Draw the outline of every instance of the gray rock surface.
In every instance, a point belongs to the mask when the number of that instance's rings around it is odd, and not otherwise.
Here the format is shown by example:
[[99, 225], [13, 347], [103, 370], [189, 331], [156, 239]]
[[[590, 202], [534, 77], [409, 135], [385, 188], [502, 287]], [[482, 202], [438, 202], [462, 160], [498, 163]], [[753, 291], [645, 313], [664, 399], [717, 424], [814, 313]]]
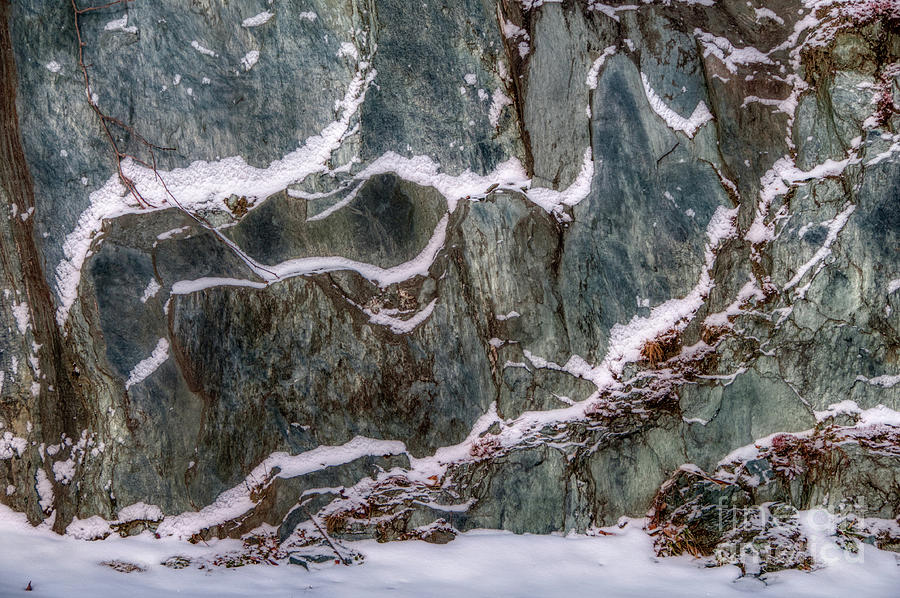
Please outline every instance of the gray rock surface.
[[[202, 516], [194, 527], [171, 527], [184, 535], [234, 535], [257, 523], [281, 524], [281, 542], [309, 528], [308, 509], [340, 533], [391, 539], [423, 536], [417, 530], [497, 527], [525, 533], [582, 530], [647, 512], [660, 486], [685, 462], [711, 471], [728, 452], [774, 433], [809, 430], [833, 403], [900, 410], [900, 178], [898, 17], [872, 3], [829, 3], [813, 14], [798, 0], [771, 3], [771, 14], [742, 2], [645, 2], [636, 7], [591, 1], [427, 0], [420, 7], [393, 0], [129, 2], [78, 16], [93, 97], [122, 152], [157, 165], [158, 174], [127, 159], [123, 167], [149, 205], [140, 205], [116, 176], [116, 157], [86, 96], [71, 5], [16, 0], [1, 5], [0, 194], [9, 215], [0, 220], [0, 477], [0, 501], [64, 531], [74, 517], [114, 516], [124, 505], [157, 504], [171, 523]], [[896, 517], [897, 452], [886, 452], [878, 460], [879, 517]], [[249, 490], [248, 474], [276, 452], [295, 456], [301, 468]], [[356, 437], [403, 442], [403, 450], [356, 452]], [[218, 508], [246, 483], [252, 506], [241, 512]], [[342, 488], [299, 510], [301, 495], [320, 484]], [[850, 476], [868, 477], [870, 461], [853, 458]], [[173, 150], [150, 150], [137, 136]]]

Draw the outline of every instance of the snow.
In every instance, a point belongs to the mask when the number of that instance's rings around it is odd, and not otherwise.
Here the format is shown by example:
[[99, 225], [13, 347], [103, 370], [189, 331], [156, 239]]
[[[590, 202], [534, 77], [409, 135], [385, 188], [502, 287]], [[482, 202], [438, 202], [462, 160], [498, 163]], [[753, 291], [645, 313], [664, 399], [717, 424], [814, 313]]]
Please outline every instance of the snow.
[[[843, 440], [853, 442], [861, 437], [865, 438], [873, 432], [878, 433], [883, 426], [900, 427], [900, 412], [880, 404], [873, 408], [863, 410], [853, 400], [845, 400], [840, 402], [829, 405], [826, 410], [813, 412], [817, 421], [822, 421], [834, 416], [843, 414], [855, 416], [857, 420], [854, 425], [839, 427], [835, 429], [835, 433], [841, 436]], [[721, 459], [718, 463], [719, 467], [732, 465], [742, 462], [746, 462], [757, 458], [761, 450], [771, 447], [775, 438], [785, 433], [798, 438], [813, 436], [816, 432], [815, 428], [805, 430], [794, 432], [776, 432], [762, 438], [757, 439], [750, 444], [737, 448]]]
[[43, 469], [37, 469], [35, 475], [35, 488], [38, 494], [39, 500], [39, 505], [42, 511], [46, 513], [52, 508], [55, 501], [52, 484]]
[[705, 254], [705, 264], [697, 284], [685, 297], [678, 299], [671, 299], [651, 309], [650, 315], [646, 317], [635, 316], [627, 325], [616, 324], [610, 331], [610, 349], [604, 360], [605, 367], [613, 374], [621, 373], [625, 363], [639, 360], [642, 347], [647, 342], [670, 330], [683, 328], [701, 306], [714, 283], [711, 274], [715, 261], [715, 252], [721, 243], [736, 234], [735, 220], [738, 208], [729, 210], [719, 205], [707, 226], [707, 242]]
[[501, 31], [506, 39], [514, 42], [518, 39], [517, 47], [520, 57], [523, 58], [527, 56], [530, 51], [530, 37], [526, 30], [501, 17]]
[[136, 33], [138, 29], [134, 26], [127, 26], [128, 19], [128, 15], [126, 14], [119, 19], [108, 22], [104, 28], [107, 31], [120, 31], [128, 33]]
[[75, 473], [75, 460], [71, 458], [64, 461], [57, 461], [53, 463], [52, 468], [55, 480], [59, 483], [65, 485], [69, 484], [74, 479]]
[[583, 200], [589, 192], [594, 169], [590, 147], [585, 149], [581, 171], [571, 186], [562, 191], [536, 187], [530, 188], [531, 183], [518, 160], [511, 159], [498, 165], [494, 171], [486, 175], [480, 175], [467, 170], [458, 175], [439, 172], [439, 165], [427, 156], [404, 157], [389, 151], [370, 164], [355, 177], [364, 180], [376, 175], [391, 172], [406, 180], [420, 185], [434, 187], [447, 199], [449, 212], [454, 211], [459, 199], [466, 196], [477, 198], [483, 197], [487, 188], [497, 182], [499, 189], [510, 188], [518, 191], [524, 188], [528, 199], [552, 214], [559, 214], [564, 206], [573, 206]]
[[[626, 364], [640, 360], [644, 344], [672, 330], [683, 330], [703, 304], [714, 283], [711, 274], [716, 260], [716, 252], [723, 241], [736, 235], [736, 220], [738, 207], [730, 210], [720, 206], [713, 215], [707, 227], [707, 242], [705, 250], [705, 262], [698, 281], [692, 290], [684, 297], [671, 299], [651, 309], [648, 317], [635, 316], [626, 324], [617, 324], [611, 328], [608, 351], [600, 365], [591, 365], [578, 355], [572, 355], [564, 365], [554, 363], [523, 349], [524, 354], [534, 367], [562, 371], [592, 382], [598, 390], [585, 400], [560, 409], [525, 412], [513, 421], [502, 422], [497, 418], [495, 406], [476, 423], [466, 440], [458, 445], [439, 449], [433, 456], [414, 460], [411, 475], [418, 475], [420, 471], [442, 472], [450, 461], [471, 459], [470, 450], [483, 432], [496, 422], [501, 424], [500, 432], [495, 436], [502, 447], [516, 445], [544, 426], [582, 419], [602, 391], [622, 386], [619, 380]], [[527, 367], [526, 365], [507, 362], [510, 367]]]
[[572, 206], [576, 205], [586, 198], [590, 192], [594, 174], [594, 165], [591, 148], [589, 147], [584, 150], [582, 167], [575, 180], [567, 189], [560, 191], [543, 188], [532, 188], [526, 194], [529, 200], [541, 207], [551, 214], [557, 214], [561, 213], [563, 206]]
[[608, 57], [612, 56], [616, 50], [616, 46], [612, 45], [605, 48], [598, 58], [593, 63], [588, 72], [585, 83], [592, 90], [596, 89], [598, 82], [598, 78], [600, 70]]
[[594, 0], [589, 1], [589, 9], [603, 13], [617, 22], [620, 20], [619, 17], [616, 13], [620, 11], [638, 10], [640, 7], [637, 5], [625, 5], [613, 6], [597, 2]]
[[385, 310], [375, 313], [367, 309], [362, 310], [369, 316], [370, 323], [389, 327], [394, 334], [406, 334], [412, 331], [427, 319], [432, 313], [437, 302], [437, 298], [435, 298], [424, 308], [412, 316], [406, 319], [396, 318]]
[[287, 190], [287, 194], [291, 197], [301, 199], [312, 200], [328, 198], [349, 188], [349, 184], [344, 184], [330, 191], [318, 192], [307, 192], [302, 190], [289, 188]]
[[641, 78], [646, 96], [651, 107], [666, 123], [672, 129], [686, 134], [689, 138], [693, 138], [698, 129], [714, 118], [706, 105], [701, 99], [688, 119], [680, 116], [661, 99], [652, 88], [646, 75], [642, 71]]
[[836, 240], [839, 233], [843, 229], [856, 206], [853, 204], [848, 204], [841, 213], [836, 216], [833, 220], [823, 224], [827, 225], [829, 230], [826, 239], [811, 259], [801, 266], [793, 277], [784, 285], [784, 290], [788, 290], [795, 286], [812, 267], [818, 264], [831, 254], [831, 247]]
[[781, 25], [784, 25], [784, 20], [780, 17], [773, 11], [767, 8], [754, 8], [755, 15], [755, 19], [757, 23], [763, 19], [770, 19], [776, 22]]
[[358, 58], [358, 53], [356, 48], [353, 43], [347, 42], [343, 42], [340, 46], [338, 51], [336, 55], [338, 57], [350, 57], [355, 60], [359, 59]]
[[[849, 165], [860, 163], [852, 150], [849, 156], [843, 160], [838, 161], [830, 159], [806, 171], [797, 168], [791, 156], [784, 156], [775, 161], [772, 167], [761, 177], [760, 198], [754, 219], [744, 238], [754, 244], [760, 244], [774, 239], [774, 222], [766, 224], [765, 219], [769, 214], [769, 210], [775, 197], [786, 194], [791, 186], [828, 177], [840, 176]], [[850, 217], [848, 212], [845, 217]]]
[[813, 414], [816, 418], [816, 421], [822, 421], [837, 415], [857, 415], [863, 412], [855, 402], [848, 399], [837, 403], [833, 403], [827, 407], [824, 411], [814, 411]]
[[504, 364], [503, 368], [519, 368], [524, 369], [528, 371], [532, 370], [524, 362], [520, 362], [506, 361]]
[[17, 304], [13, 304], [12, 309], [15, 320], [20, 334], [24, 335], [31, 324], [30, 319], [30, 314], [27, 302], [22, 302]]
[[382, 287], [409, 280], [417, 276], [426, 276], [439, 251], [443, 246], [449, 217], [446, 213], [441, 219], [426, 247], [415, 257], [411, 260], [389, 268], [382, 267], [337, 256], [313, 257], [292, 259], [270, 267], [281, 279], [304, 275], [343, 270], [352, 270]]
[[[860, 411], [859, 416], [860, 418], [858, 426], [871, 426], [884, 425], [900, 427], [900, 413], [883, 405], [878, 405], [876, 407]], [[895, 376], [896, 381], [900, 381], [900, 376]]]
[[489, 109], [489, 121], [492, 127], [497, 128], [503, 108], [506, 106], [512, 105], [512, 100], [498, 88], [493, 91], [491, 105]]
[[503, 321], [511, 319], [520, 317], [521, 314], [518, 312], [513, 310], [505, 314], [496, 315], [496, 319], [499, 321]]
[[316, 221], [324, 219], [351, 203], [356, 197], [359, 191], [363, 187], [364, 181], [358, 184], [350, 193], [338, 202], [319, 213], [307, 218], [307, 222]]
[[130, 373], [125, 385], [126, 390], [135, 385], [141, 382], [151, 375], [163, 363], [169, 358], [169, 344], [166, 338], [160, 338], [157, 343], [150, 356], [136, 364]]
[[157, 240], [166, 240], [188, 231], [192, 228], [189, 226], [185, 226], [166, 231], [157, 235]]
[[[758, 439], [751, 443], [735, 449], [718, 461], [718, 466], [728, 465], [737, 463], [750, 461], [758, 457], [760, 449], [771, 446], [773, 439], [784, 432], [776, 432], [765, 437]], [[794, 436], [802, 436], [811, 434], [811, 430], [807, 430], [802, 432], [793, 433]]]
[[297, 15], [300, 20], [306, 20], [311, 22], [317, 19], [317, 14], [313, 12], [307, 11], [306, 12], [302, 12]]
[[[100, 596], [154, 597], [163, 595], [233, 597], [241, 596], [351, 598], [360, 596], [406, 598], [455, 598], [462, 596], [508, 598], [527, 596], [586, 596], [674, 598], [762, 596], [772, 598], [841, 598], [852, 595], [880, 598], [895, 596], [900, 574], [895, 555], [863, 544], [859, 557], [838, 551], [819, 524], [819, 513], [804, 518], [805, 531], [815, 539], [816, 553], [828, 566], [812, 572], [788, 571], [767, 575], [764, 581], [740, 577], [737, 567], [705, 568], [704, 561], [686, 556], [658, 559], [653, 555], [651, 538], [641, 530], [642, 520], [624, 520], [624, 527], [603, 528], [608, 535], [517, 535], [501, 531], [474, 530], [443, 546], [414, 541], [379, 544], [373, 540], [347, 543], [366, 556], [363, 564], [349, 567], [327, 564], [308, 571], [289, 565], [171, 569], [159, 564], [175, 555], [201, 561], [241, 548], [240, 540], [212, 540], [194, 545], [171, 538], [155, 539], [148, 533], [123, 539], [114, 534], [104, 541], [89, 542], [30, 527], [23, 516], [0, 506], [0, 595], [19, 595], [30, 580], [36, 596], [56, 598], [93, 598]], [[146, 572], [119, 573], [101, 563], [115, 560], [130, 562], [145, 568]], [[103, 531], [100, 522], [88, 520], [79, 522], [86, 535]]]
[[802, 239], [809, 230], [814, 227], [814, 223], [810, 221], [806, 224], [801, 226], [798, 230], [797, 234], [798, 238]]
[[474, 86], [477, 82], [477, 77], [475, 73], [467, 73], [464, 77], [464, 79], [468, 85], [472, 85]]
[[751, 278], [741, 289], [738, 293], [734, 301], [723, 311], [709, 314], [703, 322], [710, 327], [731, 326], [731, 319], [743, 313], [743, 308], [744, 304], [752, 300], [762, 301], [765, 297], [764, 293], [758, 288], [755, 279]]
[[890, 388], [900, 383], [900, 375], [883, 375], [872, 378], [868, 378], [861, 376], [857, 377], [856, 381], [861, 381], [874, 386], [879, 386], [885, 388]]
[[123, 522], [142, 520], [159, 521], [163, 519], [163, 514], [160, 508], [155, 505], [149, 505], [142, 502], [138, 502], [120, 509], [118, 513], [118, 521]]
[[897, 291], [900, 287], [900, 278], [896, 279], [890, 280], [887, 286], [887, 291], [889, 295]]
[[425, 480], [431, 475], [442, 475], [446, 469], [447, 464], [471, 458], [471, 446], [493, 425], [501, 421], [498, 415], [496, 402], [493, 402], [487, 411], [477, 419], [465, 440], [456, 445], [440, 447], [432, 456], [419, 459], [410, 456], [412, 471], [407, 475], [412, 479], [420, 479]]
[[450, 513], [451, 512], [464, 513], [477, 502], [476, 499], [472, 498], [462, 503], [450, 505], [435, 503], [437, 502], [424, 502], [415, 500], [414, 503], [436, 510]]
[[6, 460], [15, 457], [21, 457], [27, 447], [27, 442], [24, 438], [16, 437], [11, 431], [5, 431], [0, 439], [0, 460]]
[[274, 15], [273, 13], [268, 11], [264, 11], [252, 17], [242, 20], [242, 26], [246, 28], [250, 28], [259, 26], [264, 24], [270, 20]]
[[519, 189], [531, 185], [520, 162], [513, 158], [497, 165], [494, 171], [485, 175], [480, 175], [467, 169], [458, 175], [440, 172], [440, 165], [427, 156], [416, 156], [408, 158], [392, 152], [387, 152], [372, 162], [357, 175], [356, 179], [365, 179], [379, 174], [394, 173], [405, 180], [424, 186], [433, 187], [446, 198], [449, 212], [455, 211], [458, 200], [466, 196], [484, 196], [486, 189], [494, 183], [499, 183], [500, 189], [507, 188]]
[[242, 483], [220, 494], [214, 502], [199, 511], [183, 513], [179, 515], [165, 518], [156, 531], [162, 536], [174, 536], [187, 538], [203, 529], [228, 521], [249, 511], [255, 504], [251, 498], [251, 489], [267, 484], [272, 478], [291, 478], [351, 462], [362, 457], [406, 454], [406, 448], [403, 442], [380, 440], [358, 436], [340, 446], [318, 446], [311, 450], [295, 455], [279, 452], [273, 453], [251, 471]]
[[[341, 116], [295, 150], [264, 168], [252, 168], [239, 155], [213, 162], [197, 161], [186, 167], [158, 173], [186, 211], [215, 210], [226, 211], [224, 200], [232, 194], [247, 196], [257, 205], [262, 200], [311, 174], [329, 171], [328, 160], [350, 132], [350, 123], [376, 74], [364, 60], [341, 101], [336, 102]], [[127, 193], [116, 175], [111, 175], [105, 185], [90, 194], [91, 205], [82, 214], [75, 229], [67, 236], [63, 246], [65, 257], [56, 267], [56, 288], [58, 297], [57, 322], [64, 326], [76, 297], [83, 264], [105, 219], [175, 207], [153, 171], [127, 160], [122, 164], [126, 175], [133, 179], [143, 195], [155, 207], [139, 207]], [[173, 294], [184, 294], [219, 285], [230, 285], [260, 288], [284, 278], [338, 270], [354, 270], [383, 286], [426, 274], [443, 243], [448, 219], [444, 217], [439, 223], [428, 245], [415, 259], [391, 268], [382, 268], [336, 256], [324, 256], [296, 259], [270, 266], [257, 263], [215, 229], [210, 230], [237, 254], [258, 277], [259, 281], [223, 278], [205, 278], [174, 283]], [[391, 172], [418, 184], [436, 187], [447, 199], [449, 211], [453, 211], [461, 197], [483, 197], [487, 187], [495, 182], [503, 188], [528, 188], [531, 184], [520, 163], [515, 158], [502, 163], [490, 174], [480, 175], [467, 170], [457, 176], [439, 172], [439, 166], [427, 156], [404, 157], [388, 152], [372, 162], [354, 178], [361, 182], [376, 174]], [[589, 194], [594, 165], [587, 147], [580, 174], [569, 188], [562, 191], [534, 188], [526, 192], [530, 200], [559, 217], [563, 207], [575, 205]], [[497, 89], [494, 95], [493, 109], [496, 113], [511, 101]], [[322, 219], [353, 200], [351, 196], [310, 219]], [[181, 231], [175, 230], [158, 236], [162, 240]]]
[[46, 69], [53, 73], [59, 73], [61, 69], [61, 65], [55, 61], [49, 61], [45, 66]]
[[171, 291], [172, 295], [188, 294], [219, 286], [238, 286], [254, 288], [265, 288], [268, 284], [241, 279], [216, 277], [204, 277], [198, 279], [177, 281], [172, 287]]
[[900, 141], [895, 141], [886, 151], [881, 152], [871, 159], [866, 162], [866, 166], [870, 166], [875, 165], [883, 161], [888, 160], [892, 156], [900, 151]]
[[787, 98], [780, 99], [778, 98], [764, 98], [756, 96], [746, 96], [740, 108], [744, 108], [751, 103], [758, 103], [769, 106], [775, 107], [776, 111], [785, 113], [789, 116], [793, 116], [796, 108], [796, 100], [792, 92]]
[[204, 55], [215, 57], [217, 56], [217, 53], [205, 47], [195, 40], [193, 40], [190, 44], [192, 48], [193, 48], [198, 52]]
[[751, 47], [737, 48], [726, 38], [717, 36], [695, 28], [694, 33], [702, 45], [704, 58], [712, 55], [719, 59], [732, 74], [737, 74], [738, 67], [753, 64], [760, 64], [771, 65], [772, 61], [766, 54], [755, 48]]
[[145, 304], [150, 298], [154, 297], [161, 288], [160, 284], [159, 284], [155, 278], [152, 278], [143, 292], [140, 301]]
[[[113, 173], [104, 185], [90, 194], [90, 206], [82, 213], [74, 230], [66, 236], [63, 246], [65, 257], [56, 267], [56, 290], [58, 298], [57, 321], [61, 326], [65, 324], [69, 311], [76, 299], [83, 264], [102, 225], [103, 220], [129, 214], [175, 208], [166, 190], [159, 182], [160, 177], [185, 210], [228, 210], [223, 201], [232, 194], [260, 200], [313, 173], [327, 171], [326, 163], [350, 129], [350, 121], [363, 101], [366, 91], [376, 73], [363, 62], [339, 103], [339, 119], [329, 124], [317, 135], [311, 136], [297, 149], [264, 168], [251, 167], [240, 155], [212, 162], [197, 161], [186, 167], [157, 173], [129, 160], [123, 162], [123, 170], [135, 183], [149, 203], [157, 207], [143, 208], [127, 193], [117, 175]], [[274, 279], [217, 230], [212, 229], [213, 234], [232, 249], [258, 276], [270, 282]]]
[[241, 64], [244, 70], [247, 71], [251, 70], [256, 63], [258, 62], [260, 54], [259, 50], [253, 50], [248, 52], [247, 52], [241, 60]]
[[522, 28], [509, 21], [503, 19], [501, 22], [501, 29], [505, 38], [512, 39], [519, 37], [529, 38], [527, 32]]
[[112, 532], [111, 528], [108, 522], [99, 516], [93, 516], [80, 521], [76, 516], [66, 529], [66, 534], [77, 540], [93, 540], [105, 537]]

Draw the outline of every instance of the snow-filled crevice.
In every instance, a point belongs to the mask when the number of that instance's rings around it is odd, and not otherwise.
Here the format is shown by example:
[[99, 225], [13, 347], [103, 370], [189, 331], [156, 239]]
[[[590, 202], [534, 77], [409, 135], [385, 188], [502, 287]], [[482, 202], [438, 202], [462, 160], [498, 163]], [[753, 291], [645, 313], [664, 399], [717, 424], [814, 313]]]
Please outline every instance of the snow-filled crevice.
[[[515, 158], [501, 163], [489, 174], [442, 172], [441, 165], [428, 156], [406, 157], [390, 152], [378, 157], [352, 177], [354, 188], [345, 198], [308, 220], [321, 220], [350, 205], [367, 179], [383, 173], [393, 173], [405, 180], [438, 190], [447, 201], [447, 209], [422, 251], [410, 261], [386, 268], [338, 256], [318, 256], [290, 259], [277, 264], [251, 263], [259, 279], [207, 278], [175, 282], [171, 292], [183, 295], [216, 286], [262, 287], [287, 278], [341, 270], [353, 271], [382, 288], [427, 274], [445, 244], [449, 220], [460, 201], [482, 199], [491, 190], [521, 192], [527, 199], [562, 221], [568, 218], [565, 212], [589, 195], [596, 167], [590, 148], [586, 148], [578, 177], [566, 190], [533, 188], [522, 166]], [[608, 350], [598, 366], [574, 354], [561, 365], [524, 350], [531, 367], [561, 371], [592, 382], [596, 390], [588, 398], [559, 409], [527, 412], [504, 422], [494, 406], [475, 423], [468, 437], [457, 445], [439, 448], [431, 457], [410, 458], [411, 468], [402, 472], [408, 479], [422, 481], [442, 476], [451, 464], [472, 460], [473, 448], [492, 426], [500, 430], [491, 436], [504, 448], [519, 446], [548, 425], [587, 419], [589, 409], [602, 393], [620, 388], [625, 365], [641, 360], [641, 350], [648, 342], [670, 331], [682, 332], [700, 311], [715, 283], [713, 273], [718, 251], [725, 241], [737, 237], [737, 209], [718, 208], [708, 224], [703, 266], [695, 286], [683, 297], [675, 297], [652, 308], [648, 314], [611, 327]], [[262, 169], [251, 168], [240, 156], [215, 162], [198, 162], [160, 175], [188, 209], [224, 209], [222, 200], [234, 193], [260, 200], [314, 173], [328, 172], [327, 161], [352, 129], [350, 123], [376, 73], [363, 61], [344, 99], [342, 116], [294, 152]], [[407, 454], [403, 442], [358, 438], [340, 447], [320, 447], [299, 455], [274, 453], [261, 463], [242, 484], [223, 493], [210, 506], [163, 520], [158, 533], [188, 537], [203, 529], [239, 517], [254, 508], [253, 488], [263, 481], [302, 475], [369, 455]], [[142, 211], [130, 202], [116, 177], [91, 196], [92, 204], [66, 242], [66, 259], [57, 269], [57, 287], [61, 304], [57, 317], [63, 325], [77, 293], [80, 271], [103, 219]], [[807, 171], [800, 170], [789, 155], [777, 161], [764, 176], [754, 219], [742, 239], [757, 247], [776, 239], [771, 207], [775, 198], [804, 183], [839, 174], [859, 160], [853, 152], [844, 160], [829, 160]], [[702, 100], [688, 118], [678, 114], [661, 99], [642, 72], [645, 95], [652, 109], [673, 129], [691, 138], [713, 117]], [[750, 64], [772, 64], [769, 55], [696, 32], [706, 48], [730, 69]], [[417, 311], [364, 310], [371, 323], [383, 326], [398, 334], [408, 333], [431, 316], [438, 300], [434, 299]], [[856, 206], [849, 204], [828, 224], [828, 237], [813, 257], [799, 268], [783, 290], [795, 289], [807, 274], [818, 272]], [[724, 312], [707, 316], [709, 325], [726, 326], [750, 301], [765, 296], [753, 279], [741, 289]], [[153, 173], [131, 163], [125, 166], [146, 197], [158, 203], [160, 209], [172, 208]], [[168, 356], [158, 348], [131, 373], [128, 387], [141, 381]], [[792, 117], [803, 83], [796, 80], [795, 94], [777, 104]], [[591, 88], [606, 56], [615, 50], [606, 49], [594, 64], [585, 83]], [[874, 378], [865, 382], [885, 386]], [[758, 98], [749, 101], [771, 102]]]
[[[409, 480], [427, 483], [443, 476], [451, 465], [471, 460], [474, 448], [491, 426], [499, 426], [499, 432], [492, 436], [500, 446], [510, 448], [525, 442], [539, 430], [548, 425], [584, 420], [588, 411], [601, 393], [622, 386], [619, 378], [626, 363], [640, 360], [642, 344], [671, 329], [683, 329], [700, 308], [714, 283], [711, 275], [718, 249], [724, 241], [736, 235], [735, 221], [737, 210], [720, 207], [713, 215], [708, 225], [704, 267], [697, 284], [685, 297], [668, 301], [654, 308], [648, 317], [635, 317], [628, 324], [614, 326], [607, 355], [599, 366], [592, 366], [576, 354], [563, 367], [547, 361], [526, 351], [525, 355], [534, 367], [556, 369], [590, 380], [598, 390], [584, 400], [559, 409], [526, 412], [511, 421], [504, 421], [498, 415], [495, 404], [476, 422], [466, 439], [456, 445], [439, 448], [433, 455], [419, 458], [409, 455], [411, 467], [401, 473]], [[205, 528], [243, 515], [255, 506], [246, 484], [227, 491], [213, 504], [196, 513], [186, 513], [172, 518], [172, 523], [159, 527], [165, 533], [187, 537]], [[306, 453], [293, 458], [278, 452], [264, 461], [252, 474], [255, 479], [265, 479], [266, 472], [285, 459], [297, 459], [305, 465], [296, 469], [301, 476], [310, 460]], [[403, 332], [407, 326], [414, 326], [419, 318], [427, 318], [436, 302], [432, 302], [408, 320], [395, 321], [393, 315], [388, 314], [381, 323], [389, 326], [396, 332]], [[402, 443], [388, 445], [392, 451], [405, 452]], [[353, 441], [370, 447], [368, 439]], [[325, 454], [334, 447], [320, 447]], [[283, 467], [279, 477], [288, 477]]]
[[273, 453], [251, 471], [242, 483], [220, 494], [213, 503], [196, 512], [187, 512], [177, 516], [164, 518], [157, 531], [161, 535], [172, 535], [187, 538], [203, 529], [226, 522], [242, 515], [254, 507], [253, 493], [270, 484], [277, 478], [291, 478], [352, 462], [362, 457], [406, 454], [406, 448], [403, 442], [379, 440], [357, 436], [345, 444], [337, 446], [319, 446], [309, 451], [295, 455], [279, 452]]
[[126, 390], [146, 379], [162, 365], [169, 358], [169, 342], [164, 338], [160, 338], [150, 355], [136, 364], [130, 373], [125, 385]]
[[[326, 172], [328, 160], [341, 145], [376, 73], [367, 60], [361, 60], [357, 65], [357, 70], [342, 99], [336, 103], [340, 111], [338, 119], [324, 127], [319, 134], [310, 137], [297, 149], [263, 168], [251, 167], [240, 155], [212, 162], [196, 161], [187, 167], [157, 172], [129, 160], [123, 161], [122, 167], [125, 175], [132, 179], [150, 207], [140, 206], [126, 189], [117, 175], [110, 176], [105, 185], [90, 194], [90, 207], [81, 214], [75, 229], [67, 235], [63, 247], [65, 259], [57, 265], [55, 275], [58, 300], [57, 321], [61, 326], [65, 324], [70, 310], [77, 297], [82, 268], [104, 220], [128, 214], [146, 213], [164, 209], [182, 209], [191, 214], [206, 210], [228, 212], [224, 200], [234, 194], [247, 197], [255, 203], [314, 173]], [[219, 232], [211, 229], [219, 239], [234, 250], [261, 279], [270, 281], [278, 278], [256, 263]]]
[[688, 138], [692, 138], [701, 127], [714, 118], [703, 100], [698, 103], [690, 116], [686, 118], [681, 116], [663, 101], [651, 86], [648, 77], [641, 72], [643, 87], [649, 104], [653, 111], [664, 120], [669, 128], [684, 133]]
[[[356, 186], [345, 198], [308, 220], [321, 220], [351, 204], [362, 185], [373, 176], [390, 173], [416, 184], [436, 188], [446, 199], [448, 212], [437, 225], [428, 244], [416, 258], [388, 269], [338, 256], [316, 256], [290, 259], [276, 264], [264, 264], [243, 253], [240, 248], [217, 231], [217, 236], [241, 255], [258, 280], [210, 277], [174, 282], [172, 294], [185, 294], [216, 286], [243, 286], [261, 288], [287, 278], [340, 270], [352, 270], [382, 287], [426, 275], [444, 242], [449, 217], [462, 199], [477, 200], [485, 197], [489, 188], [524, 193], [525, 197], [562, 221], [571, 219], [564, 210], [581, 202], [590, 191], [595, 168], [590, 149], [586, 148], [580, 173], [569, 187], [561, 191], [533, 187], [520, 162], [514, 158], [501, 163], [490, 173], [482, 175], [467, 170], [457, 175], [441, 172], [440, 165], [427, 156], [405, 157], [389, 152], [374, 160], [355, 176]], [[326, 161], [338, 147], [374, 73], [359, 73], [344, 102], [347, 107], [342, 120], [331, 124], [320, 135], [309, 138], [302, 147], [263, 169], [250, 167], [240, 156], [214, 162], [196, 162], [188, 167], [159, 173], [169, 190], [187, 210], [226, 210], [223, 200], [234, 194], [252, 198], [257, 207], [262, 200], [313, 173], [326, 171]], [[91, 194], [91, 207], [83, 213], [76, 228], [66, 239], [64, 248], [67, 258], [56, 267], [56, 285], [59, 302], [56, 321], [63, 326], [76, 297], [82, 268], [103, 220], [129, 214], [172, 208], [167, 192], [153, 172], [129, 162], [125, 167], [146, 199], [159, 207], [142, 209], [133, 204], [116, 176], [111, 177], [105, 186]]]

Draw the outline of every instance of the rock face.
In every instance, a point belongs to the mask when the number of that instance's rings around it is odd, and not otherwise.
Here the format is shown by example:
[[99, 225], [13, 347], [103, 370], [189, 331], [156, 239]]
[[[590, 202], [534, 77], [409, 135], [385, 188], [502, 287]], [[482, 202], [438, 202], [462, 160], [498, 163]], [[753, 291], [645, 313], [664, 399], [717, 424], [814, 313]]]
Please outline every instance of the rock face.
[[816, 481], [802, 498], [785, 488], [772, 500], [807, 509], [817, 492], [875, 492], [868, 516], [896, 518], [900, 395], [900, 97], [900, 13], [890, 1], [790, 0], [757, 6], [741, 1], [677, 0], [629, 5], [591, 1], [492, 0], [410, 3], [390, 0], [128, 2], [90, 11], [88, 4], [15, 0], [0, 4], [0, 118], [0, 195], [8, 211], [0, 226], [0, 500], [59, 531], [95, 515], [111, 522], [129, 504], [156, 505], [164, 515], [156, 531], [188, 537], [241, 534], [262, 523], [279, 525], [282, 543], [322, 522], [336, 536], [452, 538], [452, 528], [498, 527], [520, 532], [580, 530], [648, 512], [685, 464], [712, 472], [729, 452], [772, 434], [824, 430], [837, 412], [882, 409], [888, 449], [848, 458], [855, 473]]

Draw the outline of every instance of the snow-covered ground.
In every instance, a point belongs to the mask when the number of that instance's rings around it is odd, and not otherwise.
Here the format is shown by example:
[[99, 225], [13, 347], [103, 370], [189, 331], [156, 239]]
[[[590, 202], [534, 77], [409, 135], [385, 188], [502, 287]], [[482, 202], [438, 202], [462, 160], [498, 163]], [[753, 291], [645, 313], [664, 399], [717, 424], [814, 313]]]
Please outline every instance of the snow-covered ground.
[[[788, 571], [767, 576], [765, 582], [740, 576], [736, 567], [705, 568], [701, 561], [686, 557], [658, 559], [653, 555], [650, 538], [640, 529], [640, 521], [631, 521], [624, 529], [610, 528], [611, 536], [534, 536], [491, 531], [468, 532], [445, 546], [413, 541], [379, 544], [369, 540], [352, 545], [366, 556], [364, 564], [354, 566], [326, 565], [310, 572], [294, 565], [261, 565], [203, 570], [191, 567], [175, 571], [159, 563], [175, 555], [198, 559], [240, 548], [240, 543], [232, 540], [193, 545], [172, 538], [156, 539], [149, 535], [90, 542], [58, 536], [44, 529], [31, 528], [21, 516], [0, 505], [0, 596], [20, 596], [30, 580], [34, 595], [71, 598], [108, 596], [155, 597], [175, 594], [184, 596], [349, 597], [371, 596], [456, 598], [564, 596], [717, 597], [756, 595], [770, 597], [896, 597], [900, 591], [900, 557], [865, 546], [861, 554], [850, 559], [836, 556], [828, 566], [812, 572]], [[120, 573], [100, 563], [113, 560], [126, 561], [146, 569], [142, 572]]]

